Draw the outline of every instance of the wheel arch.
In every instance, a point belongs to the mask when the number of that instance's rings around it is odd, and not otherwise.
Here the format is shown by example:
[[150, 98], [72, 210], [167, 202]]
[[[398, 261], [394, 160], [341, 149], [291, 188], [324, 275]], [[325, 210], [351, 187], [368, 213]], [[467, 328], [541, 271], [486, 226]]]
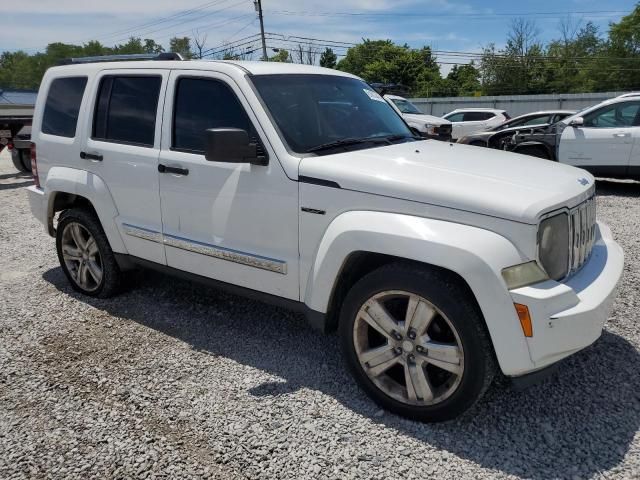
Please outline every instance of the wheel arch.
[[529, 141], [517, 145], [512, 151], [515, 153], [525, 154], [527, 153], [523, 153], [528, 149], [538, 149], [542, 150], [546, 153], [548, 160], [556, 160], [554, 152], [549, 145], [543, 142]]
[[337, 310], [348, 288], [366, 273], [389, 262], [408, 262], [444, 272], [467, 289], [476, 303], [488, 329], [500, 366], [505, 374], [531, 369], [529, 351], [511, 297], [501, 276], [502, 268], [527, 261], [513, 244], [504, 237], [484, 229], [442, 221], [382, 212], [347, 212], [334, 219], [325, 233], [316, 254], [304, 294], [304, 301], [311, 310], [326, 313], [326, 329], [335, 328]]
[[56, 213], [71, 208], [83, 207], [92, 210], [98, 219], [107, 237], [112, 250], [119, 253], [128, 253], [114, 219], [118, 216], [118, 210], [105, 182], [97, 175], [90, 172], [64, 167], [54, 167], [49, 170], [43, 187], [47, 198], [47, 230], [51, 236], [55, 236], [55, 230], [53, 222]]

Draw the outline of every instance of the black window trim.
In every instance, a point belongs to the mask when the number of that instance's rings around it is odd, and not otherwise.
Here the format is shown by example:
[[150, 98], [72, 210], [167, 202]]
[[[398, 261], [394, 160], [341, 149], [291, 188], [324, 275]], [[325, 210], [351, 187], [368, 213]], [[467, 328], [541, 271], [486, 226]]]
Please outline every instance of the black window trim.
[[174, 146], [175, 142], [176, 106], [179, 84], [182, 79], [205, 80], [217, 82], [227, 87], [235, 97], [239, 104], [243, 109], [261, 147], [266, 161], [269, 162], [269, 152], [265, 147], [265, 143], [261, 137], [259, 132], [251, 118], [247, 110], [236, 93], [228, 82], [220, 78], [203, 75], [185, 73], [181, 73], [174, 78], [173, 83], [173, 91], [170, 133], [170, 142], [169, 151], [204, 156], [206, 151], [201, 151], [184, 148], [178, 148]]
[[[127, 73], [119, 74], [110, 69], [109, 73], [101, 76], [96, 93], [94, 104], [94, 109], [92, 117], [91, 132], [90, 140], [101, 142], [123, 145], [154, 149], [156, 141], [156, 132], [158, 124], [158, 110], [161, 105], [160, 99], [162, 92], [162, 88], [164, 80], [164, 76], [160, 73]], [[158, 99], [156, 107], [156, 116], [154, 128], [154, 140], [152, 144], [108, 139], [94, 136], [95, 123], [97, 115], [97, 109], [101, 91], [102, 83], [105, 79], [109, 77], [113, 79], [114, 77], [123, 78], [132, 78], [136, 77], [151, 78], [151, 77], [160, 78], [161, 81], [158, 93]], [[109, 94], [106, 112], [109, 113], [111, 102], [111, 96], [113, 85], [113, 80], [109, 87]], [[160, 116], [160, 125], [163, 119]]]
[[[78, 125], [80, 122], [80, 117], [84, 100], [87, 93], [87, 85], [89, 85], [89, 79], [88, 75], [67, 75], [65, 76], [57, 76], [51, 79], [48, 86], [46, 98], [41, 121], [40, 130], [42, 134], [48, 135], [61, 138], [75, 139], [78, 135]], [[81, 97], [73, 136], [68, 136], [45, 132], [43, 129], [44, 125], [44, 114], [46, 111], [46, 104], [47, 104], [53, 83], [58, 80], [71, 79], [85, 79], [85, 83]]]

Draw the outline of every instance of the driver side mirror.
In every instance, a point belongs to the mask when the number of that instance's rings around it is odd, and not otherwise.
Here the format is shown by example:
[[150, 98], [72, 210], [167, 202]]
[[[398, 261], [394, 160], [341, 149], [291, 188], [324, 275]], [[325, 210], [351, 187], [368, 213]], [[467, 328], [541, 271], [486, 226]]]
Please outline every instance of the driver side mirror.
[[577, 128], [584, 126], [584, 118], [582, 117], [578, 117], [574, 119], [568, 124], [572, 127]]
[[232, 163], [248, 163], [256, 165], [267, 165], [266, 156], [258, 156], [257, 151], [257, 145], [250, 142], [249, 135], [246, 130], [234, 128], [215, 128], [206, 130], [205, 158], [209, 161]]

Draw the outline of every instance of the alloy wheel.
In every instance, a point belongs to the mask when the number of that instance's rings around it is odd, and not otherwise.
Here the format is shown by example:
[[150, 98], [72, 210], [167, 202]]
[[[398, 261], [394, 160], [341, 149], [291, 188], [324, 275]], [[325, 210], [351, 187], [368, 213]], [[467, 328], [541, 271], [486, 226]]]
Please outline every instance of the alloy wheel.
[[456, 391], [464, 373], [464, 351], [458, 333], [449, 319], [432, 303], [420, 295], [403, 291], [384, 291], [373, 296], [364, 303], [358, 312], [354, 324], [353, 338], [355, 350], [361, 367], [370, 380], [383, 392], [390, 397], [405, 404], [417, 406], [435, 405], [444, 401]]
[[62, 256], [66, 266], [73, 280], [79, 287], [88, 292], [94, 291], [98, 289], [102, 281], [103, 275], [103, 265], [98, 246], [95, 239], [87, 229], [79, 223], [75, 222], [69, 222], [64, 228], [62, 235]]

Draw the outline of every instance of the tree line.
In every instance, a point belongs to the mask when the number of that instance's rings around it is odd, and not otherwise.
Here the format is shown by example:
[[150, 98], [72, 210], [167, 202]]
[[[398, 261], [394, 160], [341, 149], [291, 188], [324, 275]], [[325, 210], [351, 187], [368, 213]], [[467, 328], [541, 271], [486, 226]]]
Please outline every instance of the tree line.
[[[499, 48], [492, 44], [486, 46], [479, 52], [435, 52], [429, 47], [413, 48], [386, 40], [363, 39], [361, 43], [349, 48], [341, 60], [331, 47], [323, 50], [317, 45], [296, 45], [289, 49], [274, 49], [268, 61], [315, 64], [352, 73], [370, 82], [403, 85], [408, 96], [419, 97], [556, 93], [583, 93], [601, 91], [631, 90], [640, 88], [640, 2], [630, 14], [611, 24], [606, 32], [601, 32], [596, 25], [567, 19], [560, 21], [557, 38], [545, 44], [539, 40], [539, 31], [534, 21], [526, 19], [513, 19], [504, 47]], [[44, 72], [64, 58], [118, 54], [177, 52], [187, 58], [200, 58], [208, 51], [205, 47], [206, 37], [171, 37], [167, 50], [152, 39], [132, 38], [126, 43], [108, 47], [95, 40], [81, 45], [50, 43], [43, 52], [29, 54], [23, 51], [5, 52], [0, 55], [0, 88], [37, 89]], [[216, 57], [226, 59], [253, 59], [257, 50], [236, 52], [231, 48], [218, 50]], [[453, 63], [447, 75], [442, 75], [439, 63]]]

